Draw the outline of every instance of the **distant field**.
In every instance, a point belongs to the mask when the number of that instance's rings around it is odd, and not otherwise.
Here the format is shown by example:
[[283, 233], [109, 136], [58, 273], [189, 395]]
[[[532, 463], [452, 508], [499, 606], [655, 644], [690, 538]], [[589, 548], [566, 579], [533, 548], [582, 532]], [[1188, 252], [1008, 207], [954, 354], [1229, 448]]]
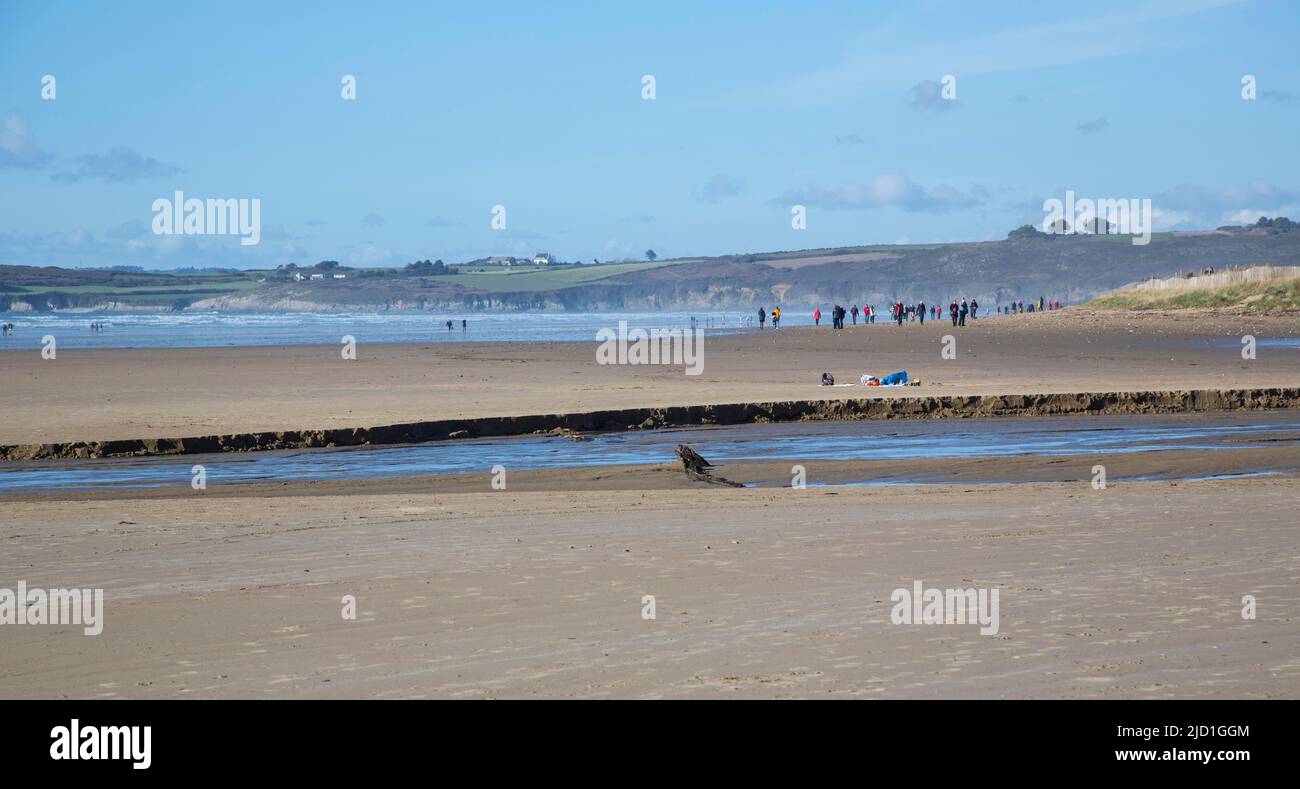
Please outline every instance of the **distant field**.
[[583, 284], [623, 274], [681, 264], [686, 260], [674, 261], [663, 261], [536, 269], [503, 273], [465, 273], [444, 278], [446, 282], [471, 289], [498, 292], [509, 292], [549, 290]]
[[1300, 267], [1281, 268], [1257, 267], [1240, 271], [1229, 271], [1204, 277], [1155, 280], [1099, 296], [1086, 305], [1101, 309], [1125, 310], [1192, 309], [1231, 309], [1254, 313], [1279, 313], [1300, 312]]
[[79, 294], [102, 294], [116, 296], [157, 295], [175, 294], [180, 295], [193, 295], [197, 293], [224, 293], [251, 289], [258, 285], [255, 281], [247, 279], [206, 282], [187, 281], [171, 285], [161, 285], [155, 284], [116, 286], [100, 285], [96, 284], [46, 287], [34, 286], [13, 286], [5, 292], [17, 294], [37, 294], [50, 293]]

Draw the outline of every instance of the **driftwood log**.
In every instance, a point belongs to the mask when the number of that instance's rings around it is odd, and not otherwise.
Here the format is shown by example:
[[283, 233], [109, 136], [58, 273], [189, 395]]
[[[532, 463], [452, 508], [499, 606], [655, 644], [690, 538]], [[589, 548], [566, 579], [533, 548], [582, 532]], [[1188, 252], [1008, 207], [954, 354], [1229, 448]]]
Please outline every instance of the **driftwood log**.
[[734, 482], [713, 474], [710, 470], [714, 467], [699, 454], [686, 445], [677, 445], [676, 454], [682, 463], [684, 471], [689, 478], [693, 480], [732, 487], [744, 487], [741, 483]]

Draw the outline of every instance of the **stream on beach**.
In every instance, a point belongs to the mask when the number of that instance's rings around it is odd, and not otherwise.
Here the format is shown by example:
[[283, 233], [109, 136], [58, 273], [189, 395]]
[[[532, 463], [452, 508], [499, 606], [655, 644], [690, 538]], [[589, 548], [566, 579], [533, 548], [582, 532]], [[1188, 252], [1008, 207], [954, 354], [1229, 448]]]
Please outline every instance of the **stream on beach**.
[[[1012, 456], [1065, 457], [1089, 454], [1122, 454], [1182, 450], [1227, 452], [1246, 447], [1300, 445], [1300, 413], [1281, 411], [1174, 415], [979, 418], [975, 419], [775, 423], [591, 434], [575, 438], [543, 436], [458, 440], [408, 445], [0, 464], [0, 494], [135, 489], [190, 485], [193, 465], [203, 464], [208, 485], [362, 479], [488, 473], [498, 464], [512, 471], [675, 462], [675, 446], [686, 443], [714, 464], [747, 461], [1002, 459]], [[887, 483], [865, 479], [849, 484], [913, 484], [926, 481], [891, 475]], [[1300, 467], [1300, 449], [1292, 468], [1249, 469], [1243, 476], [1285, 472]], [[1171, 473], [1165, 479], [1192, 478]]]

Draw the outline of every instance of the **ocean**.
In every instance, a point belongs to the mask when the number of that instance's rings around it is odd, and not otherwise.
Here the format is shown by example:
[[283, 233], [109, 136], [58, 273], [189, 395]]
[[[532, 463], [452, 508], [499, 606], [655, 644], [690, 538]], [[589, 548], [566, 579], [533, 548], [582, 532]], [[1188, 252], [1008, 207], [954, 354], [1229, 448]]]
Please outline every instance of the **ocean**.
[[[244, 313], [214, 312], [122, 313], [118, 312], [0, 313], [0, 323], [15, 323], [13, 336], [0, 336], [0, 349], [39, 349], [45, 335], [55, 336], [58, 348], [164, 348], [314, 344], [339, 344], [346, 334], [362, 343], [594, 341], [601, 328], [617, 329], [619, 321], [627, 321], [629, 329], [690, 329], [692, 317], [709, 333], [748, 330], [756, 320], [756, 314], [737, 312], [639, 312], [561, 313], [539, 312], [487, 313], [381, 312], [359, 313]], [[811, 315], [783, 316], [783, 325], [811, 325]], [[91, 332], [90, 323], [103, 323], [103, 332]], [[451, 332], [446, 327], [447, 320], [454, 322]]]

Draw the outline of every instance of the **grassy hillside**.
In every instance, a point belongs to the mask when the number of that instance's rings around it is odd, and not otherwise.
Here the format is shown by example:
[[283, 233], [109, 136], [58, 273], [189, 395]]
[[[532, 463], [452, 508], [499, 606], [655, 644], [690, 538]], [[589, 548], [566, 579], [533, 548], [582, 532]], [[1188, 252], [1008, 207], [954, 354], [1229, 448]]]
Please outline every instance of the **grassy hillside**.
[[169, 309], [180, 308], [198, 299], [251, 290], [258, 287], [259, 272], [199, 274], [176, 274], [13, 266], [0, 266], [0, 312], [16, 305], [28, 305], [37, 310], [87, 308], [113, 303], [148, 309]]
[[[435, 276], [419, 276], [397, 269], [349, 269], [345, 280], [290, 281], [284, 272], [265, 271], [207, 274], [177, 274], [68, 269], [49, 267], [0, 266], [0, 311], [31, 305], [36, 311], [101, 307], [159, 309], [182, 309], [200, 300], [231, 299], [247, 296], [294, 300], [340, 308], [350, 305], [386, 305], [405, 301], [423, 305], [478, 295], [547, 293], [631, 274], [694, 262], [699, 258], [667, 261], [535, 268], [510, 268]], [[524, 301], [511, 300], [527, 307], [531, 302], [531, 296]]]
[[499, 273], [463, 273], [448, 279], [451, 283], [467, 289], [488, 292], [504, 292], [541, 291], [570, 287], [625, 274], [680, 264], [685, 261], [660, 261], [584, 266], [570, 266], [555, 268], [542, 268], [520, 271], [505, 269]]
[[[886, 245], [743, 254], [630, 263], [532, 268], [456, 267], [463, 273], [427, 274], [396, 268], [347, 270], [345, 279], [293, 281], [288, 270], [172, 274], [0, 266], [0, 311], [70, 309], [326, 310], [455, 309], [464, 311], [567, 310], [709, 310], [782, 306], [788, 309], [828, 309], [831, 303], [884, 305], [897, 300], [937, 303], [965, 296], [988, 306], [1041, 297], [1074, 305], [1134, 282], [1191, 269], [1281, 265], [1300, 266], [1300, 232], [1268, 234], [1209, 232], [1154, 235], [1147, 246], [1133, 246], [1126, 237], [1081, 235], [943, 244]], [[1186, 305], [1240, 305], [1243, 310], [1291, 310], [1295, 295], [1286, 284], [1273, 283], [1209, 294], [1142, 291], [1136, 295], [1109, 294], [1103, 304], [1125, 309]]]
[[1239, 271], [1224, 272], [1206, 277], [1174, 278], [1150, 282], [1102, 295], [1090, 301], [1087, 306], [1100, 309], [1123, 310], [1219, 309], [1255, 313], [1283, 313], [1300, 312], [1300, 266], [1275, 269], [1258, 267]]

